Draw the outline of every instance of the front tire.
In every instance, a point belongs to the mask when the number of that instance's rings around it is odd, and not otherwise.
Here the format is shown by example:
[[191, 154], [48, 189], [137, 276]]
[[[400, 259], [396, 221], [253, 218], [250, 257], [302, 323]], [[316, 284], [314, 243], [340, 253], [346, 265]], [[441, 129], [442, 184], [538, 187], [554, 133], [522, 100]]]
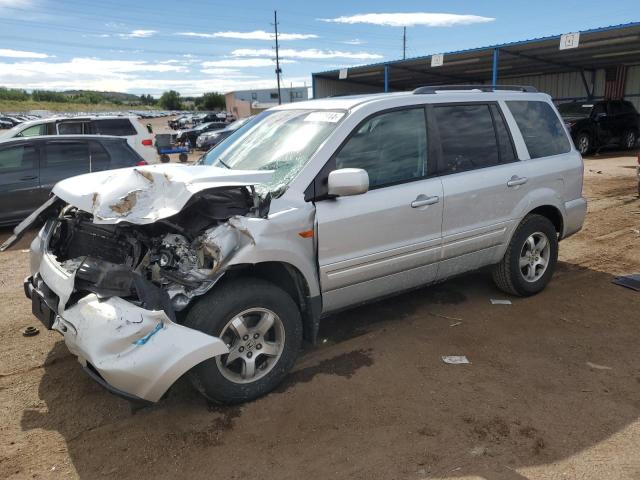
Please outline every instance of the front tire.
[[243, 278], [224, 283], [199, 300], [189, 312], [185, 321], [186, 326], [223, 339], [230, 349], [228, 354], [206, 360], [192, 369], [189, 375], [193, 384], [207, 399], [224, 404], [233, 404], [253, 400], [273, 390], [282, 380], [295, 363], [302, 341], [302, 323], [298, 306], [286, 292], [274, 285], [261, 279]]
[[554, 226], [548, 218], [537, 214], [533, 214], [525, 217], [515, 231], [501, 262], [494, 267], [493, 276], [494, 281], [498, 288], [507, 293], [518, 296], [531, 296], [543, 290], [549, 282], [555, 269], [558, 253], [558, 237]]

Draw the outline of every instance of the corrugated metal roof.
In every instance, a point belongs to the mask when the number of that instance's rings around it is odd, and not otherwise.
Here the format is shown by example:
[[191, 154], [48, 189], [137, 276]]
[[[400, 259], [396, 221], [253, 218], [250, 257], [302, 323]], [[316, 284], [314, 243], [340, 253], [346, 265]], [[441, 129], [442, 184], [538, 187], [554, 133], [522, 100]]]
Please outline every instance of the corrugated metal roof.
[[[442, 53], [446, 56], [465, 54], [484, 51], [491, 51], [496, 48], [502, 49], [506, 49], [510, 47], [522, 46], [551, 41], [559, 41], [561, 34], [547, 36], [486, 46], [446, 52], [433, 52], [426, 55], [402, 59], [348, 67], [349, 71], [353, 70], [384, 67], [386, 65], [390, 66], [409, 63], [428, 59], [434, 54], [438, 54]], [[640, 22], [630, 22], [628, 23], [601, 27], [579, 31], [581, 36], [626, 29], [640, 28]], [[341, 69], [335, 69], [313, 73], [313, 75], [319, 75], [337, 73]]]

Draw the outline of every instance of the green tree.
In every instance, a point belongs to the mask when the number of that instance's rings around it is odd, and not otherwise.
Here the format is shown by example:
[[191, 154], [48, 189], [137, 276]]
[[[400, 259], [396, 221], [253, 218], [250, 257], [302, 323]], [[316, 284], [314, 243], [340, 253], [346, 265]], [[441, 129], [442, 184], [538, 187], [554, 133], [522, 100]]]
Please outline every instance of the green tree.
[[195, 102], [199, 110], [224, 110], [226, 106], [225, 97], [223, 94], [214, 92], [203, 93], [202, 97], [197, 98]]
[[174, 90], [170, 90], [164, 92], [160, 98], [159, 103], [161, 107], [167, 110], [181, 110], [182, 104], [181, 106], [181, 101], [180, 94]]

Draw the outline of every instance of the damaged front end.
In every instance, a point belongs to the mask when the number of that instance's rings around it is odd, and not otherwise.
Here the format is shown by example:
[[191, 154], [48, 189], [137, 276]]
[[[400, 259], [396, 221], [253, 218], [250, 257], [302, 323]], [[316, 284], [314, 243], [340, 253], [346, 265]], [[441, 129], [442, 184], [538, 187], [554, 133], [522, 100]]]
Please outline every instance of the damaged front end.
[[[270, 201], [255, 192], [254, 185], [267, 178], [270, 172], [248, 172], [231, 175], [206, 166], [208, 177], [197, 167], [188, 175], [168, 165], [113, 171], [110, 175], [78, 177], [59, 183], [46, 209], [31, 218], [50, 217], [31, 245], [31, 276], [25, 282], [25, 292], [32, 300], [33, 313], [48, 327], [62, 333], [69, 349], [92, 377], [114, 392], [129, 398], [156, 402], [177, 379], [195, 365], [209, 358], [228, 353], [227, 345], [220, 339], [180, 325], [177, 317], [193, 300], [209, 291], [224, 274], [228, 262], [237, 251], [254, 242], [242, 224], [248, 218], [266, 218]], [[24, 223], [16, 229], [16, 237], [26, 229]]]

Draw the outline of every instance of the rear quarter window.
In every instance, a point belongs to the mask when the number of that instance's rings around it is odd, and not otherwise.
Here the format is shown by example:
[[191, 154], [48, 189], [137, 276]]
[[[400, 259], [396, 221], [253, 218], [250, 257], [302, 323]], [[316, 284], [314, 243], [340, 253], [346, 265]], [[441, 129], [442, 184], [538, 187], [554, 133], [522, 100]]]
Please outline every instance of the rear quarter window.
[[531, 159], [567, 153], [571, 150], [571, 145], [561, 122], [553, 109], [547, 102], [539, 101], [506, 101], [507, 105], [513, 115], [522, 135]]
[[110, 168], [134, 166], [144, 159], [136, 152], [124, 141], [122, 142], [106, 142], [102, 144], [108, 152], [110, 157]]
[[129, 119], [125, 118], [121, 119], [115, 119], [93, 120], [93, 127], [96, 134], [104, 135], [123, 136], [130, 136], [137, 135], [137, 132]]

